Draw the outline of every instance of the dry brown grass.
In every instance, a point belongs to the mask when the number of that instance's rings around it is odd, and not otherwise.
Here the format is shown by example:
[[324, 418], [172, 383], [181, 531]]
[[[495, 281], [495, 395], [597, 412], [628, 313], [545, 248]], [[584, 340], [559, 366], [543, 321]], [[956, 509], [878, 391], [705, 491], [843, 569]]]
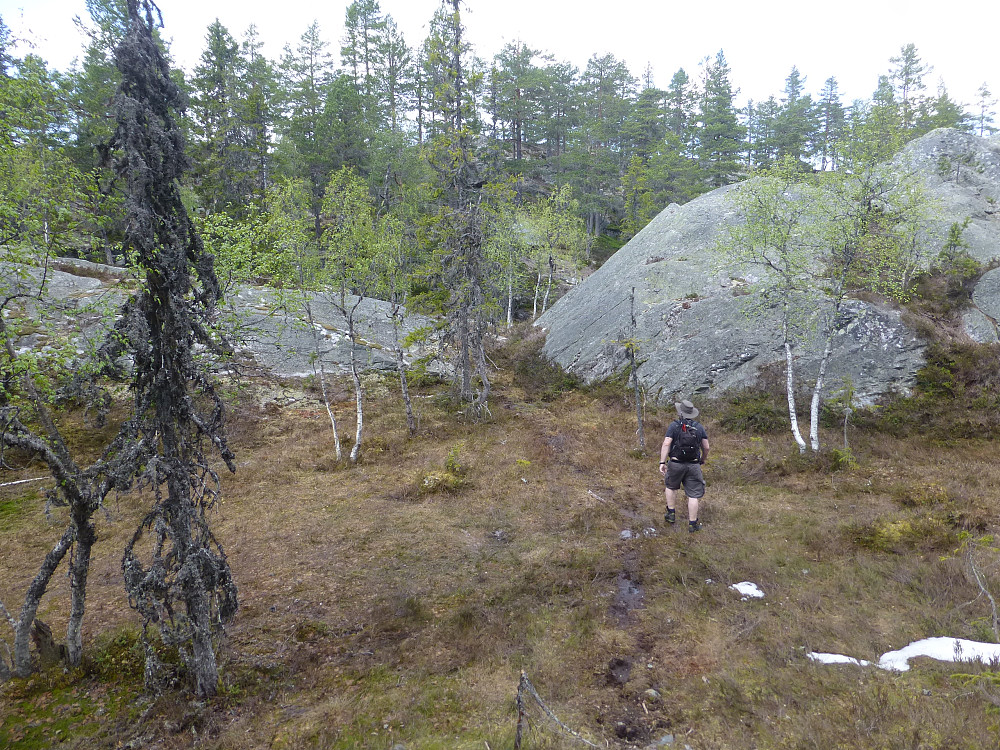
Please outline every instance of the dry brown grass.
[[[335, 464], [326, 414], [314, 401], [261, 409], [247, 400], [232, 425], [240, 471], [224, 478], [225, 500], [212, 520], [240, 584], [242, 607], [223, 648], [225, 690], [210, 706], [192, 708], [178, 692], [161, 699], [142, 723], [112, 696], [134, 694], [136, 681], [96, 676], [93, 669], [62, 677], [107, 711], [79, 747], [110, 747], [139, 736], [148, 747], [261, 748], [475, 748], [512, 746], [518, 673], [523, 668], [560, 719], [603, 744], [641, 746], [670, 732], [694, 748], [905, 748], [996, 747], [985, 702], [949, 678], [951, 667], [925, 663], [903, 675], [815, 665], [804, 658], [809, 649], [869, 658], [929, 635], [977, 636], [973, 622], [986, 613], [959, 560], [947, 559], [960, 529], [991, 530], [998, 526], [992, 490], [1000, 481], [993, 444], [967, 441], [929, 451], [924, 440], [852, 434], [858, 468], [832, 472], [830, 460], [802, 461], [781, 433], [762, 442], [722, 432], [708, 419], [713, 446], [701, 535], [662, 527], [662, 490], [656, 465], [659, 435], [671, 415], [654, 411], [646, 428], [653, 440], [646, 458], [636, 457], [633, 413], [620, 398], [578, 390], [562, 393], [517, 382], [530, 367], [513, 376], [501, 371], [489, 423], [468, 424], [440, 393], [420, 392], [421, 434], [408, 439], [400, 405], [387, 399], [369, 403], [369, 450], [356, 468]], [[141, 498], [123, 497], [101, 521], [84, 639], [98, 661], [111, 652], [97, 638], [137, 624], [124, 598], [118, 555], [143, 510]], [[37, 490], [20, 486], [0, 495], [0, 595], [8, 605], [16, 601], [57, 530], [42, 517]], [[54, 690], [56, 675], [45, 675], [4, 688], [6, 718], [0, 738], [15, 747], [41, 747], [47, 731], [38, 697]], [[69, 590], [60, 576], [44, 601], [41, 615], [57, 632], [64, 624]], [[535, 713], [526, 748], [574, 748]], [[643, 608], [624, 615], [614, 606], [624, 572], [643, 589]], [[426, 475], [453, 469], [461, 481], [447, 490], [420, 491]], [[727, 586], [752, 579], [767, 592], [766, 600], [743, 602]], [[351, 425], [352, 404], [345, 399], [335, 406], [343, 425]], [[627, 681], [612, 678], [610, 664], [631, 664]], [[663, 694], [661, 704], [644, 698], [649, 687]]]

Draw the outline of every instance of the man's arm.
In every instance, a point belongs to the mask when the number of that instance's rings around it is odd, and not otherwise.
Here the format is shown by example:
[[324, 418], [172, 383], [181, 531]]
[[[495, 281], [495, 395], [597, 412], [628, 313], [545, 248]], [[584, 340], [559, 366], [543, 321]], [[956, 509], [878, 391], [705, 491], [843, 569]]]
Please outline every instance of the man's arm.
[[710, 448], [710, 444], [708, 438], [703, 438], [701, 442], [702, 451], [701, 458], [701, 463], [704, 464], [707, 460]]
[[672, 442], [672, 438], [666, 436], [661, 447], [659, 468], [662, 474], [666, 472], [666, 462], [668, 461], [669, 451]]

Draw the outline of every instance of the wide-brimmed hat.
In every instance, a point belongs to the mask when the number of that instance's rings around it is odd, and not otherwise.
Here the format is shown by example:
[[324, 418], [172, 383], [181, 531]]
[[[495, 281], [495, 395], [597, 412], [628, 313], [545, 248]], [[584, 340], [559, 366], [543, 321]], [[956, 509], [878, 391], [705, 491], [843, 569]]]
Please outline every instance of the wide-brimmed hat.
[[675, 405], [677, 411], [680, 416], [686, 418], [696, 418], [699, 414], [699, 410], [688, 400], [683, 400], [680, 402], [676, 402]]

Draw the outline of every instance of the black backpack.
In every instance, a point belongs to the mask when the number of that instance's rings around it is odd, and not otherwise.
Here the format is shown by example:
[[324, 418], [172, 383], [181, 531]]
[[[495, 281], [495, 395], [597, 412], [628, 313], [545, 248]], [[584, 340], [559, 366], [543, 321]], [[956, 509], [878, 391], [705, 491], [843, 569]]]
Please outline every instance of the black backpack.
[[685, 463], [697, 463], [700, 457], [701, 445], [701, 439], [698, 431], [690, 420], [684, 419], [680, 421], [680, 432], [671, 444], [670, 456], [680, 462]]

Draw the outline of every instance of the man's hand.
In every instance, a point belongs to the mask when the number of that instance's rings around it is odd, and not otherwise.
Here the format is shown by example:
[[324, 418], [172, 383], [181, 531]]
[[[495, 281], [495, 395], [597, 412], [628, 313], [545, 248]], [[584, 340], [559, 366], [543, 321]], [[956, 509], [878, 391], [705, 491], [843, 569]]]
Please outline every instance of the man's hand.
[[666, 462], [660, 462], [659, 466], [659, 470], [661, 474], [666, 475], [667, 470], [667, 466]]

